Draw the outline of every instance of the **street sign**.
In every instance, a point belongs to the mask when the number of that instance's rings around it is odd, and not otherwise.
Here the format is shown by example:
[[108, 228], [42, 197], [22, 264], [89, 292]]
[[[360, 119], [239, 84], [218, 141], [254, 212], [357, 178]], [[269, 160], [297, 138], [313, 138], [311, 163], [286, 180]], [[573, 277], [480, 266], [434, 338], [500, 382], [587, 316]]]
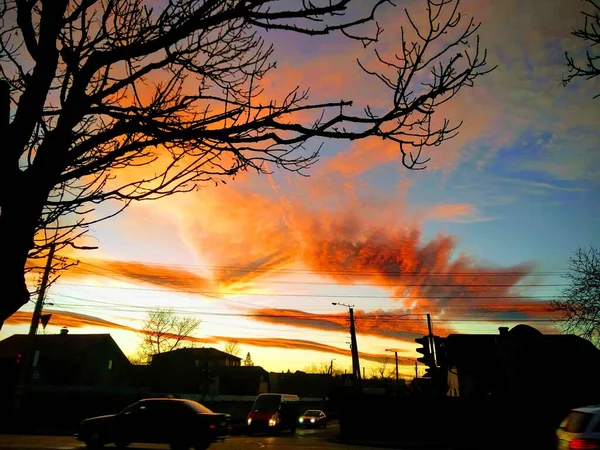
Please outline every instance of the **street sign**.
[[347, 375], [344, 380], [343, 385], [345, 387], [354, 387], [354, 383], [351, 375]]
[[41, 372], [40, 368], [36, 366], [37, 367], [34, 367], [31, 377], [32, 380], [39, 380], [41, 377]]

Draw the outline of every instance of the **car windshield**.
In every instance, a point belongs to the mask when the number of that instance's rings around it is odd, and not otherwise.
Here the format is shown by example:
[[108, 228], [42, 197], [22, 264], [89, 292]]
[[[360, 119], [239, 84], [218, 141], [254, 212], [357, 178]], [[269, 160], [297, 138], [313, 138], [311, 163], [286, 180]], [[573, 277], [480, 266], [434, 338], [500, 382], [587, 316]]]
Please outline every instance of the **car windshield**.
[[304, 414], [304, 416], [315, 417], [316, 417], [320, 415], [320, 411], [318, 410], [307, 410]]
[[583, 432], [594, 415], [592, 414], [579, 411], [572, 411], [567, 417], [564, 422], [564, 430], [568, 432], [575, 433], [579, 433]]
[[278, 395], [260, 395], [255, 401], [251, 410], [269, 412], [273, 412], [278, 411], [281, 401], [281, 397]]

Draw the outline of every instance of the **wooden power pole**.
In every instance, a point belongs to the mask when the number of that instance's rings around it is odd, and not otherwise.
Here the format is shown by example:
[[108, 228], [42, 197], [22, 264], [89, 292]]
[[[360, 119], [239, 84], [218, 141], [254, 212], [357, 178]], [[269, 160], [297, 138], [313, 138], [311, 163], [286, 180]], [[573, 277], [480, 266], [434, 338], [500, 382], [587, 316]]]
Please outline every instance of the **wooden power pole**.
[[19, 384], [23, 385], [29, 380], [35, 348], [35, 338], [39, 325], [43, 308], [44, 301], [50, 273], [52, 268], [52, 263], [55, 250], [55, 245], [53, 242], [50, 247], [46, 265], [42, 278], [40, 288], [32, 317], [24, 355], [24, 364], [20, 373]]

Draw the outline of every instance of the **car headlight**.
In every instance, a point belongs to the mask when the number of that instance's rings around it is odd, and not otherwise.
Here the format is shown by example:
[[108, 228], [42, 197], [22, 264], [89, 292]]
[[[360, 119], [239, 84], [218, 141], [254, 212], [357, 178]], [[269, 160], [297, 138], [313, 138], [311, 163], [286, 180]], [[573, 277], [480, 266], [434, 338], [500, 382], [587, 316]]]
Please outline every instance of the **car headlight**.
[[250, 425], [251, 425], [252, 421], [252, 419], [250, 418], [247, 419], [247, 424]]
[[277, 424], [279, 421], [278, 414], [274, 414], [269, 420], [268, 425], [272, 427], [277, 425]]
[[302, 423], [303, 422], [303, 418], [301, 416], [299, 419], [299, 423]]
[[310, 420], [312, 424], [313, 423], [315, 422], [315, 421], [314, 417], [313, 419]]

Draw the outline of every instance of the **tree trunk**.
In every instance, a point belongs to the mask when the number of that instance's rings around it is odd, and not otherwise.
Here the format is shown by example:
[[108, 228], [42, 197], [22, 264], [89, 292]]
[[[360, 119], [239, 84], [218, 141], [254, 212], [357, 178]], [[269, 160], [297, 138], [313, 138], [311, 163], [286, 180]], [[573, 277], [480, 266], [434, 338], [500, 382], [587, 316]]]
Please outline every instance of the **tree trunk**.
[[33, 241], [40, 209], [27, 193], [23, 186], [16, 185], [12, 189], [13, 194], [3, 198], [2, 207], [0, 214], [0, 257], [2, 261], [2, 269], [0, 273], [0, 322], [5, 321], [20, 308], [29, 301], [30, 295], [25, 282], [25, 267], [29, 252], [33, 247]]
[[[16, 236], [13, 227], [6, 223], [4, 210], [0, 219], [0, 254], [3, 261], [0, 273], [0, 284], [2, 291], [0, 298], [0, 322], [4, 322], [21, 307], [29, 301], [29, 293], [25, 281], [24, 271], [28, 253], [31, 247], [21, 236]], [[29, 241], [33, 237], [31, 233]]]

